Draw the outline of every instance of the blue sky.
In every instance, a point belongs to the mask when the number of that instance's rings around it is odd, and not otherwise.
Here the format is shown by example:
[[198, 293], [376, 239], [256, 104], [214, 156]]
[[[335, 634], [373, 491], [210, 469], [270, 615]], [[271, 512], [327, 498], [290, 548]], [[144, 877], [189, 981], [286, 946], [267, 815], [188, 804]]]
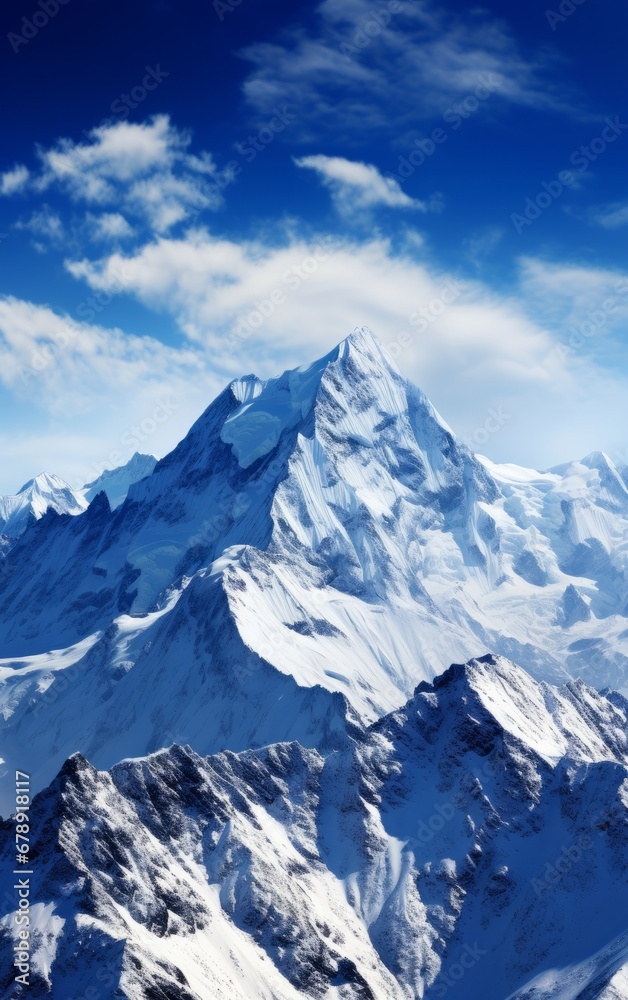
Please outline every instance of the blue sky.
[[369, 325], [462, 437], [495, 460], [546, 467], [600, 448], [623, 460], [626, 449], [628, 270], [626, 266], [628, 127], [624, 51], [628, 11], [618, 0], [496, 3], [470, 9], [461, 3], [337, 0], [301, 5], [253, 0], [120, 3], [115, 0], [26, 0], [3, 5], [1, 34], [4, 136], [0, 166], [0, 491], [10, 493], [43, 468], [79, 485], [140, 450], [164, 455], [229, 378], [252, 371], [264, 377], [322, 355], [357, 325]]

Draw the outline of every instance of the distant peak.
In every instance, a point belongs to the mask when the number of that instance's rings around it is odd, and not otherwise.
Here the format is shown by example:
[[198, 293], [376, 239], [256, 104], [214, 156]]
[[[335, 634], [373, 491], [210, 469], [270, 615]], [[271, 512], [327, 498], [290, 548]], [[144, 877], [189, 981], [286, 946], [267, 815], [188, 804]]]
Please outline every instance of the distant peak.
[[615, 471], [615, 467], [609, 456], [604, 451], [593, 451], [583, 458], [581, 460], [581, 464], [586, 467], [592, 469], [598, 469], [609, 468]]
[[69, 485], [57, 476], [44, 471], [23, 485], [17, 495], [30, 491], [46, 491], [64, 489], [70, 489]]

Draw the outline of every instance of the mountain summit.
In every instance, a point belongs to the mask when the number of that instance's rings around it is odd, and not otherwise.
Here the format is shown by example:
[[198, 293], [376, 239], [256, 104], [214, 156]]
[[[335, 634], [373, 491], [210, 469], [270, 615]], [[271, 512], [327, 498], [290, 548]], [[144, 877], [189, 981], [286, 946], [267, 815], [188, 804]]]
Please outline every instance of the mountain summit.
[[30, 524], [42, 517], [49, 509], [59, 514], [78, 514], [86, 509], [87, 503], [81, 495], [73, 491], [69, 485], [58, 476], [43, 472], [23, 485], [16, 495], [8, 496], [0, 496], [0, 533], [14, 539], [20, 536]]
[[19, 748], [42, 767], [36, 781], [45, 783], [77, 747], [100, 768], [178, 740], [204, 753], [293, 739], [308, 747], [340, 746], [346, 737], [402, 705], [421, 681], [429, 682], [451, 664], [490, 653], [510, 657], [539, 679], [561, 682], [580, 675], [595, 687], [627, 688], [628, 491], [607, 457], [591, 457], [545, 473], [494, 464], [471, 453], [437, 413], [425, 395], [405, 378], [370, 331], [361, 328], [319, 361], [263, 382], [252, 375], [233, 381], [203, 413], [180, 444], [112, 510], [103, 492], [76, 518], [48, 513], [24, 532], [4, 561], [0, 584], [0, 654], [4, 670], [0, 701], [6, 724], [2, 754], [12, 767]]

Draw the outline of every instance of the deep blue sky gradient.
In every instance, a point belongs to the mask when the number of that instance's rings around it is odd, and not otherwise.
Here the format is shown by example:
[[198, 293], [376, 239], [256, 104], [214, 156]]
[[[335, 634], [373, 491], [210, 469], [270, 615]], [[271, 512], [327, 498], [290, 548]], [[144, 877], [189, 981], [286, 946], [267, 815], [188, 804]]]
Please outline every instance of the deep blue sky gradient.
[[[112, 118], [111, 104], [141, 82], [145, 66], [160, 66], [170, 76], [127, 117], [138, 122], [157, 112], [167, 112], [180, 128], [192, 128], [196, 145], [212, 151], [220, 165], [233, 158], [236, 145], [266, 122], [244, 105], [240, 89], [250, 67], [237, 53], [253, 42], [273, 38], [282, 27], [313, 16], [313, 6], [244, 0], [221, 20], [211, 3], [104, 0], [70, 0], [38, 35], [15, 54], [6, 40], [0, 66], [5, 160], [32, 163], [34, 141], [48, 147], [62, 135], [78, 141], [103, 119]], [[495, 280], [507, 281], [513, 253], [572, 252], [575, 243], [583, 260], [613, 265], [625, 255], [625, 230], [590, 229], [578, 217], [592, 201], [617, 201], [625, 197], [628, 137], [595, 163], [595, 177], [580, 190], [567, 192], [537, 223], [517, 235], [509, 218], [569, 164], [571, 154], [599, 134], [606, 114], [621, 114], [628, 107], [624, 51], [628, 34], [628, 8], [618, 0], [587, 0], [552, 31], [545, 12], [560, 5], [538, 0], [521, 5], [493, 1], [482, 6], [511, 26], [524, 51], [548, 50], [581, 93], [591, 120], [574, 120], [549, 112], [513, 107], [493, 111], [490, 100], [450, 137], [403, 185], [408, 194], [419, 199], [436, 190], [443, 193], [447, 210], [424, 221], [438, 255], [449, 264], [464, 266], [460, 246], [470, 233], [489, 226], [505, 226], [508, 246], [486, 264]], [[290, 156], [322, 151], [374, 163], [382, 173], [396, 173], [400, 157], [413, 148], [393, 138], [349, 136], [303, 142], [289, 132], [266, 150], [254, 172], [245, 171], [229, 193], [229, 210], [219, 218], [220, 227], [228, 234], [251, 234], [261, 218], [293, 214], [319, 221], [322, 213], [331, 212], [324, 191], [294, 169]], [[50, 262], [29, 258], [30, 267], [24, 267], [25, 247], [2, 261], [2, 291], [31, 295], [34, 279], [61, 305], [69, 285], [61, 267], [50, 272]], [[0, 41], [38, 8], [31, 0], [9, 0], [0, 13]], [[0, 226], [6, 230], [14, 216], [14, 205], [0, 204]], [[416, 121], [416, 136], [444, 124], [437, 114], [432, 121]], [[467, 4], [450, 2], [447, 9], [468, 13]], [[299, 110], [286, 92], [289, 109]]]
[[[370, 227], [396, 240], [400, 216], [383, 208], [376, 220], [349, 223], [335, 213], [327, 191], [310, 171], [296, 169], [292, 158], [321, 153], [373, 164], [383, 175], [396, 174], [400, 156], [407, 156], [415, 139], [443, 126], [449, 138], [401, 185], [410, 198], [425, 200], [438, 196], [443, 207], [415, 219], [429, 247], [432, 266], [482, 281], [502, 297], [514, 293], [520, 256], [578, 263], [585, 267], [626, 270], [626, 227], [606, 228], [591, 223], [591, 214], [598, 206], [627, 200], [628, 130], [531, 225], [517, 233], [511, 217], [569, 166], [572, 153], [601, 134], [607, 115], [628, 122], [625, 58], [628, 9], [620, 0], [585, 0], [552, 31], [546, 11], [561, 6], [548, 0], [529, 0], [523, 5], [490, 0], [476, 13], [457, 0], [446, 0], [447, 17], [504, 23], [524, 57], [544, 63], [544, 75], [569, 91], [572, 113], [523, 107], [492, 96], [456, 130], [443, 123], [442, 113], [406, 119], [403, 129], [346, 132], [331, 125], [326, 133], [302, 134], [307, 114], [288, 89], [283, 102], [297, 117], [298, 127], [288, 128], [225, 191], [225, 205], [204, 219], [212, 231], [236, 240], [257, 238], [280, 220], [298, 219], [302, 232], [314, 228], [366, 238]], [[126, 119], [141, 122], [160, 112], [168, 114], [176, 128], [192, 130], [194, 149], [210, 150], [220, 169], [233, 159], [244, 162], [236, 147], [268, 121], [245, 101], [242, 89], [252, 67], [241, 54], [247, 46], [276, 39], [298, 23], [302, 32], [316, 32], [316, 5], [244, 0], [221, 18], [209, 1], [69, 0], [39, 33], [15, 53], [8, 37], [40, 8], [33, 0], [7, 0], [0, 13], [0, 84], [2, 95], [2, 170], [19, 163], [36, 168], [35, 143], [47, 149], [63, 136], [77, 142], [104, 119], [117, 119], [111, 105], [142, 82], [147, 66], [161, 68], [168, 76]], [[0, 200], [0, 293], [40, 303], [71, 314], [90, 291], [68, 274], [63, 260], [85, 251], [68, 244], [37, 252], [30, 232], [15, 226], [44, 202], [70, 222], [85, 210], [51, 188], [39, 200], [23, 194]], [[127, 295], [114, 298], [102, 323], [136, 334], [156, 336], [166, 343], [181, 344], [181, 334], [171, 313], [154, 312]], [[35, 434], [48, 419], [17, 394], [0, 401], [0, 415]], [[599, 365], [628, 370], [627, 357], [615, 345], [597, 358]], [[500, 238], [481, 255], [471, 252], [475, 241], [494, 230]], [[9, 488], [10, 473], [0, 487]]]

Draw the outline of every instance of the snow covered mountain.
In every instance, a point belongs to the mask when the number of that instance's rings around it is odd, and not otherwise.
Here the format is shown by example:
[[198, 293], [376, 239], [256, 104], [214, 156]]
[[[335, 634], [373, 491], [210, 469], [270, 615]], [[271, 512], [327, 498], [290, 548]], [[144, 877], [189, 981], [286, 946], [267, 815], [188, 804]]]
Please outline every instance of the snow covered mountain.
[[71, 752], [81, 750], [97, 768], [109, 768], [123, 756], [142, 756], [174, 741], [188, 743], [202, 755], [290, 740], [326, 753], [350, 734], [402, 705], [420, 681], [429, 681], [451, 663], [492, 652], [514, 659], [536, 677], [561, 682], [580, 675], [593, 686], [628, 690], [628, 488], [605, 455], [597, 454], [546, 473], [493, 464], [471, 453], [441, 419], [424, 395], [403, 377], [371, 332], [359, 329], [322, 360], [262, 383], [252, 375], [235, 381], [212, 403], [173, 452], [157, 463], [152, 474], [131, 486], [125, 502], [113, 512], [103, 491], [78, 518], [49, 512], [23, 534], [4, 561], [0, 590], [0, 703], [4, 721], [0, 754], [10, 766], [27, 767], [38, 787], [45, 787]]
[[124, 465], [111, 470], [106, 468], [96, 479], [84, 486], [81, 492], [85, 499], [90, 503], [102, 490], [106, 493], [111, 509], [118, 507], [127, 496], [130, 486], [144, 478], [152, 473], [158, 460], [153, 456], [135, 452], [129, 461]]
[[[95, 986], [104, 997], [186, 1000], [292, 1000], [304, 996], [338, 1000], [507, 1000], [615, 1000], [625, 998], [628, 979], [628, 716], [622, 698], [607, 699], [578, 680], [556, 689], [502, 658], [489, 656], [450, 668], [432, 683], [421, 682], [407, 704], [326, 751], [285, 742], [236, 754], [225, 751], [206, 758], [180, 745], [99, 772], [76, 753], [35, 801], [32, 811], [33, 996], [82, 997]], [[0, 984], [12, 990], [14, 914], [6, 911], [0, 923]], [[0, 856], [3, 872], [13, 870], [15, 847], [13, 823], [0, 825]]]
[[59, 514], [77, 515], [86, 509], [87, 503], [80, 494], [74, 492], [68, 484], [57, 476], [44, 472], [28, 482], [13, 496], [0, 496], [0, 533], [11, 539], [19, 537], [35, 521], [41, 518], [49, 509]]

